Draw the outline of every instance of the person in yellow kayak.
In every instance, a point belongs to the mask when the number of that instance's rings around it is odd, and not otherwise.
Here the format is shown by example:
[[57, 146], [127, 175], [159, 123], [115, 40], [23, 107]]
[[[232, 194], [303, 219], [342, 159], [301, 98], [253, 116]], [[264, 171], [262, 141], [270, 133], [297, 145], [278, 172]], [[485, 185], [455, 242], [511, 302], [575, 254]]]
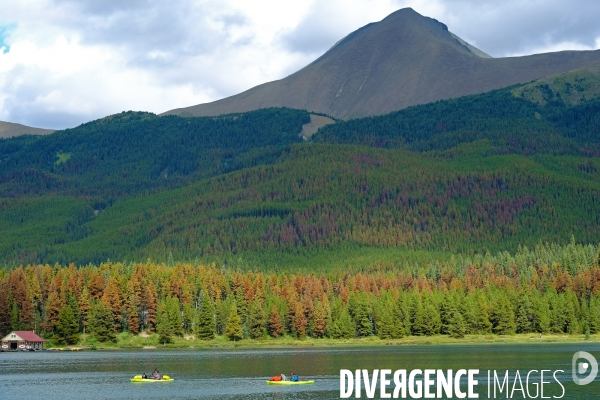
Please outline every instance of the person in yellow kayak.
[[299, 376], [297, 375], [293, 372], [292, 372], [290, 381], [293, 382], [297, 382], [299, 380]]
[[153, 373], [153, 376], [154, 380], [158, 380], [162, 379], [162, 375], [161, 375], [159, 370], [155, 370]]

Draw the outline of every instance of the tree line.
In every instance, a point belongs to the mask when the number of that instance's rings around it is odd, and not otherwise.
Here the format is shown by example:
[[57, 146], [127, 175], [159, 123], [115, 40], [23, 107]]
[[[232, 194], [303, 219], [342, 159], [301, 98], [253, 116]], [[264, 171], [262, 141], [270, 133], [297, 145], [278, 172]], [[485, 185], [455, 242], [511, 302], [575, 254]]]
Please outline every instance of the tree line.
[[125, 264], [108, 262], [95, 266], [30, 265], [0, 270], [0, 335], [13, 330], [33, 330], [60, 343], [76, 343], [82, 333], [91, 334], [100, 341], [114, 341], [118, 332], [137, 334], [142, 331], [158, 334], [161, 342], [168, 343], [176, 336], [194, 335], [205, 340], [222, 334], [232, 340], [255, 339], [287, 335], [301, 340], [307, 337], [351, 338], [375, 335], [385, 340], [407, 336], [449, 335], [459, 338], [467, 334], [562, 333], [596, 333], [600, 331], [600, 246], [578, 245], [574, 241], [564, 246], [540, 244], [531, 250], [523, 247], [515, 254], [503, 253], [464, 257], [458, 256], [445, 261], [407, 265], [401, 269], [379, 265], [363, 271], [332, 271], [326, 274], [267, 273], [226, 269], [211, 265], [184, 263], [169, 265], [150, 262]]

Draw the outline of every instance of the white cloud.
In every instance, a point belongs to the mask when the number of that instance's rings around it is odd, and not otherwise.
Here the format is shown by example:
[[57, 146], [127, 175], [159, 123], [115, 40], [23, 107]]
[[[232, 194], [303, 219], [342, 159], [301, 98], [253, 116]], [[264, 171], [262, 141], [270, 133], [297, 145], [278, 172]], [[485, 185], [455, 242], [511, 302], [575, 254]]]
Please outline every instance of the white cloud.
[[508, 1], [476, 0], [188, 0], [173, 2], [161, 0], [19, 0], [3, 4], [0, 16], [0, 52], [0, 120], [50, 128], [65, 128], [125, 110], [141, 110], [157, 112], [214, 100], [238, 93], [259, 84], [284, 77], [308, 64], [344, 36], [368, 23], [379, 21], [397, 9], [410, 6], [420, 13], [446, 23], [451, 31], [494, 56], [507, 56], [568, 49], [594, 49], [600, 47], [600, 25], [596, 21], [600, 11], [600, 4], [594, 0], [577, 0], [567, 5], [558, 0]]

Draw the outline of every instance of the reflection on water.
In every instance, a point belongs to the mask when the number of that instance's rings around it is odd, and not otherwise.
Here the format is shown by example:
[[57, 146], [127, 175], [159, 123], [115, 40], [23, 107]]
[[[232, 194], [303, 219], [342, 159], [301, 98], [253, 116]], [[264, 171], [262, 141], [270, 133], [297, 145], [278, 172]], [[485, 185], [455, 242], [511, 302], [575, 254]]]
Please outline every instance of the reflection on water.
[[[577, 344], [477, 345], [401, 346], [358, 348], [325, 348], [197, 350], [158, 350], [63, 352], [0, 353], [0, 399], [39, 399], [56, 400], [93, 399], [338, 399], [340, 394], [340, 369], [354, 370], [359, 369], [407, 369], [480, 369], [479, 398], [487, 398], [487, 370], [510, 371], [510, 383], [518, 369], [523, 377], [532, 369], [565, 370], [557, 376], [564, 385], [567, 399], [586, 399], [597, 398], [600, 391], [600, 376], [588, 386], [575, 386], [571, 380], [571, 358], [576, 351], [588, 351], [600, 359], [600, 345], [593, 343]], [[289, 375], [294, 371], [304, 379], [314, 379], [316, 384], [284, 387], [266, 385], [265, 381], [270, 376], [283, 373]], [[156, 368], [174, 378], [173, 382], [141, 384], [130, 383], [129, 378], [142, 373], [150, 373]], [[544, 396], [561, 395], [561, 389], [555, 383], [555, 390], [546, 391]], [[531, 382], [539, 382], [539, 376], [532, 376]], [[522, 398], [521, 392], [517, 391], [514, 398]]]

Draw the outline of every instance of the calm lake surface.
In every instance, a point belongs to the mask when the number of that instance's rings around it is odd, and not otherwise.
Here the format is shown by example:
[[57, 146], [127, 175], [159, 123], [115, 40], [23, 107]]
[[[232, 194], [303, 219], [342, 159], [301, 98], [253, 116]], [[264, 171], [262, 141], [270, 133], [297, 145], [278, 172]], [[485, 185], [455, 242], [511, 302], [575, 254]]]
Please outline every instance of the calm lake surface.
[[[373, 369], [409, 370], [420, 369], [479, 369], [479, 398], [487, 398], [487, 370], [496, 370], [503, 373], [509, 369], [511, 388], [518, 369], [524, 385], [527, 372], [534, 369], [565, 370], [557, 376], [565, 388], [564, 399], [597, 399], [600, 395], [600, 376], [588, 386], [577, 386], [571, 380], [571, 364], [573, 353], [586, 350], [600, 360], [600, 343], [575, 344], [467, 345], [396, 346], [358, 348], [285, 348], [190, 350], [162, 350], [0, 353], [0, 399], [42, 399], [46, 400], [99, 399], [334, 399], [340, 398], [340, 370]], [[270, 376], [282, 373], [288, 375], [293, 371], [300, 375], [302, 380], [314, 379], [316, 384], [287, 387], [267, 386], [264, 381]], [[176, 379], [172, 382], [162, 383], [134, 384], [128, 380], [136, 374], [152, 372], [156, 368]], [[543, 379], [552, 383], [545, 385], [545, 396], [561, 396], [562, 390], [549, 373]], [[531, 396], [536, 392], [532, 383], [541, 381], [539, 375], [530, 375]], [[521, 391], [515, 391], [513, 398], [524, 398]], [[461, 384], [466, 391], [466, 379]], [[362, 399], [366, 398], [363, 385]], [[507, 398], [499, 393], [496, 398]], [[375, 398], [380, 398], [378, 389]]]

